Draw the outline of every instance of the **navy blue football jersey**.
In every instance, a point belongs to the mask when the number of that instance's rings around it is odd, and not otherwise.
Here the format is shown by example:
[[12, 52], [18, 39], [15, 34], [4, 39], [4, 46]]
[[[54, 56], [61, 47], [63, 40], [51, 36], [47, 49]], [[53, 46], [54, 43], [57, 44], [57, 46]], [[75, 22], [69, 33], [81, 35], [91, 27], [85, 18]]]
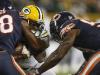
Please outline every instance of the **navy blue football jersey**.
[[76, 19], [78, 20], [74, 20], [67, 22], [68, 24], [67, 25], [71, 23], [75, 24], [75, 27], [73, 28], [77, 28], [80, 29], [80, 33], [76, 38], [75, 43], [74, 41], [74, 46], [77, 47], [85, 48], [90, 49], [99, 50], [100, 48], [100, 24], [98, 23], [89, 22], [84, 20]]
[[14, 9], [11, 10], [5, 10], [5, 12], [3, 11], [5, 13], [1, 14], [0, 15], [0, 49], [6, 50], [10, 53], [13, 53], [15, 50], [15, 48], [17, 44], [20, 40], [22, 36], [21, 32], [22, 34], [21, 25], [21, 24], [18, 12]]
[[77, 37], [75, 41], [74, 46], [79, 47], [91, 49], [98, 50], [100, 49], [100, 29], [99, 25], [100, 25], [99, 23], [94, 23], [82, 20], [75, 20], [74, 22], [76, 26], [76, 27], [80, 29], [80, 33], [78, 37]]

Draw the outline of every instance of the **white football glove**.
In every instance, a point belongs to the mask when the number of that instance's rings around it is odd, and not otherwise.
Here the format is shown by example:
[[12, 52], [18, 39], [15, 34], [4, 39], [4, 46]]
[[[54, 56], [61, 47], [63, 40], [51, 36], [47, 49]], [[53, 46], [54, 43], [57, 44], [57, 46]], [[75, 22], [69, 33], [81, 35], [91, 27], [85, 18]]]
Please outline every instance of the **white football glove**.
[[38, 31], [31, 30], [33, 34], [36, 34], [34, 35], [42, 40], [48, 37], [48, 33], [46, 29], [41, 30], [43, 31], [36, 30]]

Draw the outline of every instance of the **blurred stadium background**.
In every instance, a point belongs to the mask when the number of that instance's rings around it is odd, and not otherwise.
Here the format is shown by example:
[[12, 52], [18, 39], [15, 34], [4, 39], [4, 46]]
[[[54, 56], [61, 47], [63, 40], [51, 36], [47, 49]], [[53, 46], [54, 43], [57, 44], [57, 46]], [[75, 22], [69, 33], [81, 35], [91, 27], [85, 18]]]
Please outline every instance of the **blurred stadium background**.
[[[73, 14], [79, 18], [82, 18], [87, 20], [96, 22], [100, 22], [100, 0], [12, 0], [14, 1], [14, 5], [16, 5], [19, 11], [25, 6], [29, 4], [34, 4], [38, 6], [43, 10], [44, 14], [46, 27], [49, 32], [49, 27], [48, 27], [50, 19], [54, 14], [60, 11], [64, 11], [64, 10], [72, 12]], [[64, 59], [55, 67], [53, 69], [57, 74], [58, 75], [71, 75], [75, 73], [80, 67], [84, 61], [85, 59], [83, 57], [82, 52], [78, 50], [73, 47], [68, 54], [69, 55], [66, 55]], [[53, 41], [50, 41], [50, 46], [47, 50], [47, 56], [51, 55], [49, 54], [51, 53], [56, 49], [59, 44]]]

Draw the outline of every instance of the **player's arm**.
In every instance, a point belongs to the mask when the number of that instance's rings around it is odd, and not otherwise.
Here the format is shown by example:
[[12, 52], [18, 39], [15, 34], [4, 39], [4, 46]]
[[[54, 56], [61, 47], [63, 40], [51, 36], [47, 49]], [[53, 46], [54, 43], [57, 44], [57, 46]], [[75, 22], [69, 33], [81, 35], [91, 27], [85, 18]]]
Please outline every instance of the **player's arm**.
[[[36, 37], [31, 31], [28, 24], [25, 20], [22, 20], [21, 24], [22, 22], [22, 26], [24, 33], [25, 36], [28, 41], [33, 47], [37, 49], [42, 49], [40, 50], [45, 49], [47, 48], [49, 44], [47, 40], [45, 41], [46, 40], [41, 40], [41, 39]], [[48, 37], [47, 36], [47, 38], [48, 38]]]
[[[29, 50], [30, 51], [32, 55], [34, 55], [34, 56], [38, 62], [43, 62], [45, 59], [46, 55], [46, 51], [45, 50], [49, 45], [49, 37], [50, 36], [46, 35], [46, 31], [44, 34], [42, 34], [41, 38], [40, 38], [36, 36], [34, 35], [36, 34], [33, 34], [27, 22], [23, 20], [22, 22], [22, 26], [24, 33], [24, 35], [29, 44], [32, 46], [33, 49], [34, 47], [33, 52]], [[34, 50], [35, 49], [37, 50]], [[34, 53], [35, 53], [36, 54], [34, 54]]]
[[68, 33], [66, 37], [65, 37], [63, 41], [57, 49], [49, 56], [43, 65], [39, 68], [38, 67], [38, 71], [40, 74], [53, 67], [64, 57], [72, 46], [76, 37], [78, 34], [80, 30], [78, 29], [73, 29], [69, 32]]

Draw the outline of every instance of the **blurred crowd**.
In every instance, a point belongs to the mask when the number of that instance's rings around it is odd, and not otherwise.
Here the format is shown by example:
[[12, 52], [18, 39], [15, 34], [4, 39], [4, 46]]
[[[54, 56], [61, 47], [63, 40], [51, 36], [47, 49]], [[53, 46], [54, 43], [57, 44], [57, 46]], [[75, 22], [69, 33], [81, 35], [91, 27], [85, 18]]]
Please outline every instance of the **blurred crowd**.
[[40, 7], [46, 11], [49, 15], [50, 16], [51, 16], [55, 13], [60, 11], [65, 10], [69, 11], [75, 14], [75, 15], [83, 18], [84, 16], [85, 19], [89, 19], [95, 21], [98, 19], [99, 19], [100, 13], [99, 15], [100, 11], [100, 0], [14, 0], [14, 4], [18, 7], [19, 10], [26, 5], [30, 4], [34, 4]]
[[[39, 0], [41, 3], [42, 7], [44, 7], [47, 12], [50, 13], [56, 12], [64, 10], [70, 11], [71, 12], [77, 16], [82, 17], [83, 19], [83, 16], [86, 20], [88, 18], [94, 21], [99, 18], [100, 14], [99, 15], [100, 11], [100, 0]], [[95, 17], [92, 17], [93, 16]]]

